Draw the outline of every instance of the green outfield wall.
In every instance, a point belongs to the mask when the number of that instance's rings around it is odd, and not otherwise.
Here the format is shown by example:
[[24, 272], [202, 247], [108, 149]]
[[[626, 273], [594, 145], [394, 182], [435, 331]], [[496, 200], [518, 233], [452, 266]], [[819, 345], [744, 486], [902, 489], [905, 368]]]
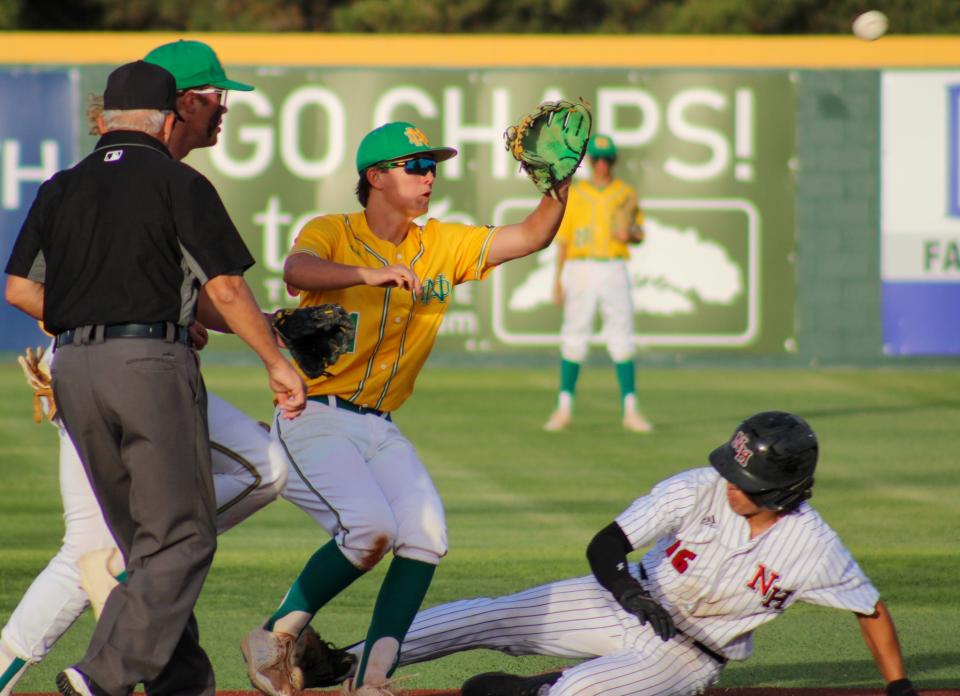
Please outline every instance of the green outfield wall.
[[[882, 220], [882, 76], [888, 68], [949, 75], [950, 48], [960, 48], [960, 40], [925, 42], [925, 63], [917, 63], [917, 39], [885, 40], [869, 46], [849, 39], [637, 38], [519, 39], [499, 37], [420, 38], [314, 37], [201, 36], [218, 50], [232, 77], [256, 85], [256, 92], [231, 92], [218, 147], [193, 153], [187, 161], [211, 177], [259, 263], [247, 276], [264, 308], [295, 305], [282, 283], [282, 259], [300, 226], [313, 215], [356, 210], [354, 152], [365, 131], [387, 120], [412, 120], [434, 143], [457, 146], [461, 156], [442, 166], [430, 214], [467, 223], [501, 224], [517, 220], [536, 203], [537, 195], [501, 146], [502, 129], [544, 99], [583, 97], [593, 105], [595, 130], [612, 135], [619, 147], [618, 174], [638, 188], [647, 218], [648, 241], [633, 249], [629, 263], [641, 360], [786, 363], [890, 363], [907, 354], [954, 355], [950, 336], [920, 345], [914, 337], [927, 331], [912, 306], [932, 301], [891, 301], [884, 279]], [[447, 317], [436, 345], [439, 356], [548, 356], [557, 352], [560, 312], [550, 301], [553, 249], [499, 268], [489, 281], [447, 289], [442, 278], [431, 279], [448, 299]], [[20, 83], [38, 75], [65, 74], [75, 139], [56, 158], [60, 168], [91, 150], [85, 115], [87, 95], [99, 92], [111, 67], [175, 37], [164, 35], [63, 35], [59, 43], [46, 36], [16, 34], [0, 48], [0, 75], [11, 81], [0, 100], [12, 100]], [[21, 177], [20, 215], [31, 197], [28, 180], [53, 161], [40, 159], [46, 139], [35, 128], [24, 143], [6, 132], [18, 114], [0, 103], [0, 141], [19, 145], [1, 149], [0, 188], [12, 192]], [[946, 322], [953, 310], [949, 293], [960, 284], [960, 260], [954, 270], [949, 259], [953, 219], [943, 234], [914, 242], [928, 267], [943, 256], [935, 278], [920, 278], [925, 293], [934, 279]], [[582, 57], [555, 68], [542, 66], [543, 52], [556, 42]], [[3, 246], [9, 245], [17, 211], [8, 206]], [[219, 341], [219, 351], [241, 350], [236, 341]], [[902, 137], [923, 139], [924, 133], [907, 125]], [[943, 116], [944, 130], [953, 123], [948, 103]], [[953, 181], [946, 161], [942, 179]], [[42, 89], [34, 108], [43, 108]]]

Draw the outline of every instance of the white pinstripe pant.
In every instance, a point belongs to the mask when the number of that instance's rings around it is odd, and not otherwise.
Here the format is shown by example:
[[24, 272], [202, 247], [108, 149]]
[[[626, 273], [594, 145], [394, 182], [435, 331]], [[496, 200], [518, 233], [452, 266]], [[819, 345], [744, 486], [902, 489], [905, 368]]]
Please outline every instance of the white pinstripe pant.
[[641, 626], [636, 618], [622, 610], [610, 594], [591, 575], [547, 584], [502, 597], [469, 599], [436, 606], [418, 614], [402, 645], [400, 665], [415, 663], [474, 648], [487, 648], [513, 655], [539, 655], [587, 659], [581, 663], [565, 670], [562, 677], [549, 691], [550, 696], [682, 696], [701, 693], [718, 680], [723, 666], [693, 645], [691, 640], [682, 636], [663, 642], [649, 626]]

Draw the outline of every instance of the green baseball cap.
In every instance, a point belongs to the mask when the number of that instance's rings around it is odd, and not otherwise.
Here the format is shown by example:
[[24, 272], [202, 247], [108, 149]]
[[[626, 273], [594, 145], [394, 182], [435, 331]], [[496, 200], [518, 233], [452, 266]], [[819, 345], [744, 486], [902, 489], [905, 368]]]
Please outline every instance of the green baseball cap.
[[203, 42], [182, 39], [177, 41], [159, 46], [148, 53], [144, 60], [164, 68], [175, 76], [177, 90], [183, 90], [207, 85], [223, 89], [245, 91], [252, 91], [254, 86], [228, 79], [220, 62], [212, 48]]
[[616, 159], [617, 155], [617, 151], [613, 140], [608, 136], [600, 134], [593, 134], [588, 141], [587, 155], [592, 158]]
[[445, 161], [457, 155], [457, 149], [446, 147], [432, 147], [423, 131], [410, 122], [391, 122], [377, 128], [367, 134], [362, 140], [358, 149], [356, 162], [358, 174], [375, 164], [413, 155], [432, 155], [437, 162]]

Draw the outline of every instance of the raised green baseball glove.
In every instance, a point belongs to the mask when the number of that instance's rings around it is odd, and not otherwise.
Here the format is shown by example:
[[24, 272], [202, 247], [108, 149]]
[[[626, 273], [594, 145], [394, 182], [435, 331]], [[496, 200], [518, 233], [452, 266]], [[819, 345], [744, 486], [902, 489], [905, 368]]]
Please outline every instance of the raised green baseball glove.
[[273, 314], [273, 325], [299, 367], [306, 376], [312, 379], [322, 376], [330, 376], [326, 368], [334, 364], [341, 354], [349, 351], [355, 335], [354, 325], [346, 311], [338, 305], [332, 304], [279, 310]]
[[559, 183], [573, 174], [585, 156], [592, 125], [590, 106], [580, 98], [577, 102], [564, 100], [542, 103], [537, 111], [526, 116], [515, 126], [509, 127], [504, 134], [506, 149], [521, 163], [521, 167], [527, 174], [541, 193], [556, 196], [555, 188]]

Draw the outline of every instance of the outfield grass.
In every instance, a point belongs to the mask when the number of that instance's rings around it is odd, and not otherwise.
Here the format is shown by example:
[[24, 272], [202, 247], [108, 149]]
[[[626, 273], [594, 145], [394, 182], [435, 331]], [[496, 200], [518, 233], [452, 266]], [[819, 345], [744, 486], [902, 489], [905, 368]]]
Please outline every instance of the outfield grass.
[[[957, 579], [960, 575], [960, 476], [957, 472], [960, 431], [960, 373], [943, 370], [763, 370], [649, 369], [639, 375], [641, 402], [658, 429], [647, 437], [621, 431], [612, 369], [586, 369], [581, 380], [576, 427], [564, 434], [546, 434], [539, 429], [554, 404], [555, 370], [427, 368], [413, 398], [395, 418], [417, 447], [447, 503], [450, 549], [425, 600], [428, 605], [468, 596], [505, 593], [557, 578], [587, 573], [583, 549], [593, 534], [656, 481], [679, 470], [706, 464], [706, 453], [725, 439], [740, 419], [762, 409], [789, 409], [806, 416], [821, 437], [822, 454], [813, 503], [837, 530], [885, 597], [896, 621], [912, 678], [922, 689], [960, 686], [960, 616]], [[198, 606], [203, 641], [215, 664], [220, 689], [247, 687], [238, 647], [240, 637], [273, 609], [307, 557], [327, 537], [304, 513], [281, 500], [221, 538], [219, 551]], [[16, 366], [9, 363], [0, 368], [0, 614], [5, 620], [36, 573], [56, 550], [62, 531], [53, 429], [31, 423], [29, 397]], [[725, 670], [722, 686], [877, 686], [880, 681], [852, 614], [802, 606], [757, 632], [755, 657]], [[562, 662], [543, 658], [514, 658], [478, 651], [408, 668], [410, 688], [453, 688], [469, 675], [484, 670], [536, 671]], [[383, 567], [357, 583], [319, 614], [314, 624], [326, 639], [341, 643], [361, 638], [364, 632]], [[208, 388], [261, 419], [270, 413], [261, 373], [249, 367], [205, 368]], [[23, 691], [51, 691], [55, 672], [81, 656], [93, 625], [88, 612], [21, 684]]]

